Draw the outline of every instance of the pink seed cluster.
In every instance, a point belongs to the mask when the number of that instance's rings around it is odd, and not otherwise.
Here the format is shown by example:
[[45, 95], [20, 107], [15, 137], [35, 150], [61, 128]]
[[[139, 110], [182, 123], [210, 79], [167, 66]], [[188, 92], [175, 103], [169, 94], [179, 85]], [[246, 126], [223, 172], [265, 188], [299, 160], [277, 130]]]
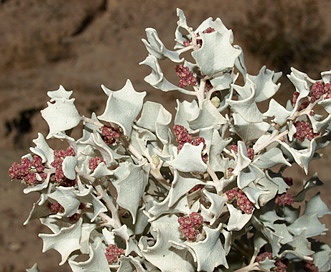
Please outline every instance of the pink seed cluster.
[[199, 146], [202, 142], [204, 147], [205, 147], [205, 140], [203, 137], [197, 136], [193, 137], [193, 136], [189, 134], [186, 128], [180, 125], [175, 125], [173, 128], [173, 129], [175, 136], [176, 141], [179, 145], [178, 146], [178, 151], [180, 151], [185, 143], [189, 143], [195, 146]]
[[225, 192], [226, 195], [229, 200], [230, 201], [234, 201], [232, 200], [236, 199], [236, 204], [243, 212], [247, 214], [251, 214], [253, 212], [254, 206], [252, 202], [250, 201], [242, 190], [238, 188], [234, 188]]
[[[287, 267], [286, 260], [284, 260], [284, 261], [278, 258], [276, 258], [275, 263], [275, 267], [271, 269], [271, 271], [280, 272], [286, 272]], [[262, 252], [264, 253], [260, 253], [256, 258], [256, 262], [260, 263], [267, 259], [273, 260], [273, 257], [271, 252]]]
[[101, 128], [101, 132], [102, 138], [107, 145], [112, 145], [117, 141], [118, 141], [121, 135], [121, 129], [118, 127], [108, 126], [104, 126]]
[[[253, 160], [254, 159], [254, 155], [255, 155], [254, 149], [249, 147], [248, 149], [247, 147], [247, 155], [250, 160]], [[234, 151], [234, 152], [238, 152], [238, 146], [234, 144], [232, 145], [230, 145], [230, 149]]]
[[299, 121], [294, 122], [294, 125], [296, 129], [296, 132], [293, 137], [302, 142], [306, 139], [307, 139], [310, 141], [319, 135], [319, 133], [314, 133], [312, 128], [309, 122], [301, 120]]
[[100, 163], [104, 162], [103, 158], [99, 156], [98, 156], [91, 158], [89, 161], [89, 169], [93, 171], [95, 170]]
[[281, 206], [290, 205], [294, 203], [294, 200], [292, 195], [288, 193], [282, 193], [284, 194], [280, 194], [276, 196], [275, 200], [275, 204], [278, 204], [276, 205]]
[[315, 265], [313, 261], [305, 261], [304, 267], [305, 271], [310, 272], [319, 272], [319, 270], [317, 266]]
[[50, 164], [55, 168], [55, 172], [50, 178], [51, 182], [58, 183], [58, 185], [66, 187], [74, 186], [76, 182], [75, 180], [70, 180], [66, 178], [63, 172], [62, 165], [64, 159], [68, 156], [75, 156], [75, 152], [73, 148], [69, 147], [65, 150], [54, 150], [54, 161]]
[[320, 81], [316, 81], [312, 86], [310, 92], [311, 100], [309, 101], [314, 102], [319, 99], [324, 95], [326, 95], [325, 97], [326, 99], [331, 98], [331, 82], [327, 83], [322, 82]]
[[107, 260], [109, 264], [113, 264], [117, 262], [118, 262], [119, 257], [124, 254], [124, 250], [122, 248], [118, 248], [117, 245], [113, 244], [110, 244], [106, 249], [105, 255]]
[[180, 231], [183, 235], [188, 241], [196, 241], [198, 235], [199, 235], [201, 227], [203, 223], [203, 218], [200, 214], [196, 212], [192, 212], [190, 215], [183, 216], [178, 218], [179, 228]]
[[188, 86], [194, 86], [197, 84], [197, 80], [193, 73], [191, 72], [189, 68], [184, 66], [181, 64], [177, 65], [176, 66], [176, 75], [180, 78], [178, 86], [182, 88], [184, 88]]
[[21, 160], [20, 164], [16, 162], [13, 163], [9, 169], [8, 173], [11, 179], [15, 179], [20, 180], [25, 183], [32, 186], [41, 183], [45, 180], [47, 175], [44, 172], [45, 166], [43, 162], [42, 164], [42, 160], [40, 156], [34, 155], [30, 161], [30, 159], [26, 157], [21, 159]]
[[[188, 133], [187, 129], [183, 126], [179, 125], [174, 125], [173, 130], [175, 135], [175, 139], [178, 144], [177, 151], [178, 149], [178, 153], [181, 150], [185, 143], [189, 143], [195, 146], [199, 146], [202, 142], [203, 144], [203, 148], [205, 148], [206, 144], [205, 145], [205, 140], [203, 137], [197, 136], [194, 137]], [[206, 154], [202, 155], [202, 160], [205, 162], [207, 162], [208, 158], [208, 156], [209, 155]]]

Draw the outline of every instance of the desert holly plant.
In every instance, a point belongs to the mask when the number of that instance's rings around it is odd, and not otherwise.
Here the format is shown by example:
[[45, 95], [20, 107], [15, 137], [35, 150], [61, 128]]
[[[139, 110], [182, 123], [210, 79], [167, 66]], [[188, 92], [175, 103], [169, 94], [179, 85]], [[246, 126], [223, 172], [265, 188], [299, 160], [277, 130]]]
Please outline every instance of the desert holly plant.
[[[326, 147], [330, 140], [331, 122], [331, 71], [322, 72], [320, 80], [312, 80], [308, 75], [293, 68], [288, 78], [294, 85], [293, 99], [282, 105], [272, 98], [281, 87], [277, 81], [282, 75], [262, 67], [256, 76], [246, 71], [242, 49], [237, 45], [233, 45], [233, 32], [225, 27], [220, 19], [205, 19], [196, 30], [188, 25], [183, 10], [177, 9], [178, 25], [175, 31], [175, 45], [173, 50], [167, 49], [153, 28], [146, 29], [147, 38], [142, 40], [149, 54], [140, 64], [150, 67], [151, 73], [144, 78], [152, 87], [164, 92], [179, 92], [193, 99], [178, 100], [174, 116], [161, 104], [144, 100], [146, 93], [136, 91], [129, 79], [121, 90], [114, 91], [102, 86], [107, 102], [101, 115], [82, 116], [75, 107], [71, 92], [60, 86], [58, 90], [47, 92], [50, 100], [41, 114], [50, 128], [46, 137], [39, 133], [29, 154], [23, 156], [20, 163], [13, 163], [9, 170], [10, 177], [26, 184], [25, 193], [36, 192], [41, 194], [24, 224], [36, 219], [49, 228], [51, 233], [38, 235], [43, 241], [43, 252], [54, 248], [61, 256], [60, 265], [68, 263], [74, 272], [87, 271], [188, 271], [330, 271], [331, 247], [315, 237], [325, 235], [328, 229], [318, 219], [331, 212], [317, 192], [308, 202], [305, 197], [307, 191], [323, 184], [316, 174], [307, 173], [310, 161], [319, 157], [318, 150]], [[301, 191], [292, 194], [293, 179], [284, 172], [293, 165], [299, 165], [308, 177], [302, 182]], [[169, 81], [163, 73], [160, 64], [163, 59], [169, 59], [178, 78], [176, 82]], [[48, 143], [50, 139], [57, 139], [66, 145], [63, 150], [55, 150]], [[81, 130], [80, 138], [74, 139], [70, 133], [73, 129]], [[258, 105], [267, 102], [267, 109], [264, 113]], [[36, 264], [29, 271], [39, 271]]]

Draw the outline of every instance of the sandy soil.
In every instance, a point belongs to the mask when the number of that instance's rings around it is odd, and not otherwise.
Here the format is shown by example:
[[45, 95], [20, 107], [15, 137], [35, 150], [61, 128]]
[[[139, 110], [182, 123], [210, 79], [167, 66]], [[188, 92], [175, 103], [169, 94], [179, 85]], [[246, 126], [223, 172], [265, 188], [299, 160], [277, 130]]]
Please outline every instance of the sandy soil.
[[[259, 0], [248, 3], [244, 0], [221, 1], [211, 0], [202, 1], [104, 0], [74, 0], [70, 1], [60, 0], [1, 0], [0, 5], [0, 128], [2, 139], [0, 147], [0, 272], [21, 271], [37, 262], [43, 271], [70, 271], [67, 266], [56, 267], [60, 260], [59, 255], [52, 251], [41, 254], [42, 243], [37, 234], [45, 231], [38, 222], [26, 226], [22, 226], [37, 195], [26, 195], [22, 193], [23, 185], [9, 181], [7, 172], [11, 162], [19, 160], [20, 156], [27, 153], [32, 139], [36, 138], [37, 132], [47, 133], [47, 128], [38, 111], [45, 107], [47, 99], [46, 91], [57, 89], [60, 84], [69, 90], [74, 90], [77, 106], [82, 114], [102, 110], [106, 98], [99, 85], [104, 84], [109, 88], [115, 90], [123, 86], [127, 78], [131, 79], [136, 89], [149, 91], [147, 99], [165, 103], [169, 110], [174, 107], [176, 97], [173, 93], [165, 95], [151, 89], [143, 80], [150, 70], [137, 64], [146, 57], [146, 51], [140, 39], [145, 37], [144, 28], [151, 27], [157, 29], [162, 40], [170, 49], [174, 44], [174, 31], [176, 27], [176, 6], [184, 10], [189, 23], [194, 27], [208, 17], [220, 17], [226, 26], [234, 30], [235, 42], [244, 48], [246, 64], [250, 73], [255, 74], [266, 61], [268, 68], [284, 69], [284, 63], [275, 60], [286, 60], [287, 68], [293, 65], [299, 69], [302, 65], [310, 75], [317, 77], [319, 71], [330, 70], [331, 21], [327, 19], [331, 11], [331, 2], [327, 0], [318, 0], [292, 1], [287, 10], [281, 11], [274, 1], [266, 1], [267, 5], [261, 8]], [[331, 204], [331, 180], [329, 172], [331, 159], [331, 154], [328, 148], [323, 160], [312, 165], [311, 173], [318, 169], [322, 180], [326, 183], [321, 195]], [[298, 56], [287, 56], [281, 53], [286, 49], [279, 49], [279, 44], [293, 45], [293, 42], [299, 51], [312, 50], [309, 58], [302, 53]], [[287, 38], [268, 44], [280, 55], [264, 54], [258, 47], [278, 36]], [[283, 101], [291, 96], [285, 78], [282, 78], [283, 86], [280, 96]], [[299, 183], [304, 177], [300, 169], [292, 169], [292, 174]], [[165, 73], [173, 74], [173, 66], [166, 63], [163, 68]], [[310, 37], [306, 44], [293, 39], [301, 36]], [[330, 216], [323, 219], [330, 227]], [[249, 21], [255, 21], [256, 29], [249, 25]], [[271, 28], [269, 32], [259, 36], [267, 27]], [[251, 40], [260, 41], [255, 43], [257, 48], [252, 47]], [[307, 46], [309, 42], [313, 45], [313, 50]], [[330, 232], [326, 238], [331, 243]], [[312, 28], [310, 32], [305, 31]]]

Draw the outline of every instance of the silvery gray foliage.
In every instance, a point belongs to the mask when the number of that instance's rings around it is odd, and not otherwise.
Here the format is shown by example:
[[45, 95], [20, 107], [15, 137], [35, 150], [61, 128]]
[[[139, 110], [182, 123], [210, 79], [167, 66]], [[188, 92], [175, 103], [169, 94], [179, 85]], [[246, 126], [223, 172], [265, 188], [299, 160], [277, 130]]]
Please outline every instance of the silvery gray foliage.
[[[175, 50], [168, 50], [158, 36], [157, 31], [150, 28], [146, 30], [147, 39], [143, 41], [149, 54], [141, 64], [149, 66], [152, 72], [144, 79], [152, 86], [164, 92], [175, 91], [193, 96], [191, 101], [178, 101], [174, 118], [162, 104], [148, 101], [144, 102], [145, 92], [137, 92], [129, 80], [121, 90], [114, 91], [102, 86], [107, 101], [103, 114], [86, 117], [79, 114], [71, 97], [72, 93], [62, 88], [47, 93], [51, 100], [41, 112], [50, 129], [46, 138], [39, 133], [30, 154], [23, 156], [21, 164], [14, 163], [9, 172], [11, 177], [20, 179], [28, 184], [25, 193], [38, 192], [40, 196], [25, 223], [37, 218], [50, 229], [51, 234], [40, 234], [43, 244], [43, 252], [54, 248], [61, 256], [61, 264], [68, 263], [73, 271], [241, 271], [287, 269], [291, 271], [317, 271], [330, 271], [331, 247], [315, 240], [316, 236], [325, 234], [327, 229], [318, 219], [331, 212], [317, 193], [309, 202], [305, 201], [305, 192], [322, 183], [317, 176], [308, 173], [309, 162], [318, 156], [317, 150], [326, 147], [330, 138], [331, 94], [330, 82], [331, 71], [323, 72], [319, 81], [293, 68], [288, 77], [295, 87], [294, 97], [285, 107], [272, 98], [281, 85], [276, 83], [281, 75], [262, 67], [258, 75], [250, 75], [246, 70], [242, 49], [233, 43], [233, 32], [225, 27], [220, 19], [207, 19], [195, 30], [188, 26], [184, 13], [178, 9], [178, 26], [175, 32]], [[308, 175], [302, 189], [297, 195], [290, 195], [291, 180], [283, 171], [297, 163]], [[159, 64], [165, 58], [175, 63], [179, 83], [167, 80]], [[68, 149], [60, 151], [51, 149], [46, 140], [52, 138], [67, 142]], [[82, 136], [78, 139], [71, 138], [69, 131], [82, 128]], [[269, 100], [268, 110], [262, 113], [258, 103]], [[35, 264], [29, 271], [39, 271]]]

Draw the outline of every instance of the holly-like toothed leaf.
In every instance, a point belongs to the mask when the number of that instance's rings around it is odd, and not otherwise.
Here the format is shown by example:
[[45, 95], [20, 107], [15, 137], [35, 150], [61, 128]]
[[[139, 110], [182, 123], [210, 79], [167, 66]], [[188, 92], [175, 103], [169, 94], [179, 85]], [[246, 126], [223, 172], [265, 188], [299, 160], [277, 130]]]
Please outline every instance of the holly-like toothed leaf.
[[238, 114], [246, 121], [252, 123], [259, 123], [263, 121], [263, 116], [261, 112], [259, 110], [256, 104], [255, 99], [255, 93], [254, 84], [250, 81], [246, 81], [245, 85], [244, 86], [240, 86], [235, 84], [232, 85], [234, 89], [239, 95], [239, 99], [237, 100], [228, 99], [226, 100], [229, 105], [233, 111], [234, 112]]
[[80, 219], [69, 227], [65, 227], [61, 228], [59, 232], [51, 234], [39, 234], [39, 236], [43, 241], [43, 247], [42, 252], [46, 252], [50, 249], [54, 249], [59, 252], [61, 256], [61, 260], [60, 265], [64, 264], [67, 260], [71, 253], [76, 250], [80, 249], [80, 242], [82, 230], [82, 219]]
[[137, 121], [137, 125], [144, 128], [148, 130], [156, 133], [156, 134], [163, 144], [169, 143], [169, 125], [171, 121], [172, 117], [171, 113], [166, 110], [161, 104], [154, 102], [148, 101], [144, 103], [142, 111], [141, 116]]
[[320, 272], [329, 272], [331, 268], [331, 249], [329, 245], [328, 244], [324, 244], [320, 246], [320, 250], [319, 251], [314, 253], [313, 255], [314, 263], [318, 268]]
[[265, 65], [260, 70], [257, 76], [255, 76], [247, 74], [247, 78], [251, 80], [255, 85], [255, 101], [258, 102], [264, 101], [268, 99], [274, 95], [278, 90], [280, 86], [280, 82], [279, 84], [275, 84], [282, 74], [281, 72], [275, 73], [272, 71], [268, 69], [267, 70]]
[[320, 194], [317, 194], [308, 201], [306, 201], [306, 205], [305, 209], [304, 214], [309, 215], [316, 214], [319, 218], [322, 217], [327, 214], [331, 214], [331, 212], [330, 210], [323, 200], [321, 199]]
[[180, 102], [177, 98], [176, 103], [177, 101], [177, 109], [174, 121], [175, 124], [184, 126], [189, 132], [193, 132], [189, 125], [191, 121], [195, 120], [199, 115], [200, 110], [196, 100], [194, 100], [191, 102], [186, 101]]
[[114, 123], [122, 127], [123, 131], [126, 136], [130, 136], [133, 122], [136, 118], [140, 112], [143, 104], [144, 97], [146, 96], [146, 92], [136, 92], [130, 80], [127, 80], [125, 85], [121, 90], [115, 91], [110, 90], [103, 85], [102, 84], [102, 88], [108, 96], [107, 103], [104, 113], [97, 118], [107, 122]]
[[196, 178], [183, 177], [183, 176], [178, 173], [178, 171], [174, 171], [174, 178], [169, 191], [169, 201], [168, 205], [169, 209], [171, 207], [183, 196], [196, 186], [199, 185], [205, 185], [205, 183], [200, 180]]
[[175, 241], [170, 241], [174, 246], [178, 248], [187, 249], [193, 256], [194, 260], [197, 264], [197, 271], [201, 271], [212, 272], [217, 267], [222, 265], [226, 268], [229, 268], [226, 258], [226, 253], [219, 237], [222, 227], [223, 229], [223, 224], [219, 224], [217, 228], [213, 229], [206, 227], [203, 228], [206, 235], [205, 239], [201, 241], [196, 242], [192, 242], [186, 241], [183, 243], [179, 243]]
[[69, 259], [69, 264], [73, 272], [101, 272], [99, 271], [109, 272], [111, 271], [108, 264], [105, 254], [105, 247], [102, 243], [100, 238], [96, 238], [94, 242], [90, 245], [89, 259], [85, 261], [79, 262], [75, 261], [76, 257], [78, 256], [74, 256]]
[[132, 230], [128, 229], [129, 228], [125, 225], [123, 225], [119, 228], [115, 229], [112, 230], [115, 235], [119, 237], [124, 241], [125, 241], [125, 255], [127, 256], [134, 252], [140, 256], [141, 256], [141, 254], [140, 249], [139, 249], [135, 239], [134, 238]]
[[54, 161], [54, 150], [50, 148], [46, 141], [44, 137], [41, 133], [38, 133], [38, 138], [34, 139], [33, 141], [36, 146], [30, 148], [31, 152], [32, 152], [42, 158], [42, 162], [45, 163], [47, 162], [50, 163]]
[[279, 164], [284, 165], [291, 166], [291, 165], [284, 157], [282, 152], [279, 148], [275, 147], [274, 147], [270, 149], [263, 153], [255, 159], [254, 160], [253, 164], [259, 168], [264, 169], [269, 169]]
[[311, 246], [310, 243], [306, 238], [304, 234], [299, 234], [301, 235], [297, 235], [293, 236], [293, 241], [288, 242], [288, 245], [292, 247], [293, 249], [284, 250], [281, 254], [281, 256], [283, 256], [287, 258], [288, 259], [294, 259], [298, 258], [303, 259], [309, 257], [315, 252], [311, 250]]
[[202, 107], [197, 118], [189, 122], [189, 125], [191, 129], [195, 130], [199, 129], [212, 128], [218, 128], [222, 125], [227, 123], [227, 121], [211, 102], [210, 100], [204, 100], [202, 104]]
[[233, 170], [233, 174], [238, 175], [239, 175], [241, 171], [247, 167], [251, 162], [251, 161], [248, 157], [247, 153], [247, 149], [245, 143], [241, 141], [238, 141], [238, 148], [236, 164], [236, 168]]
[[156, 57], [152, 55], [148, 55], [145, 60], [139, 63], [141, 65], [145, 65], [149, 66], [152, 70], [150, 74], [143, 79], [152, 86], [157, 89], [159, 89], [165, 92], [172, 91], [178, 91], [182, 93], [191, 95], [194, 93], [191, 91], [189, 91], [179, 87], [175, 85], [170, 82], [165, 78], [160, 66]]
[[231, 204], [226, 204], [229, 211], [230, 217], [227, 226], [227, 230], [232, 231], [238, 231], [242, 229], [250, 220], [251, 219], [253, 214], [250, 214], [242, 213], [242, 211], [237, 209]]
[[[205, 221], [209, 221], [212, 226], [215, 222], [224, 211], [223, 207], [224, 207], [228, 199], [225, 195], [220, 195], [213, 193], [210, 192], [204, 189], [203, 188], [203, 193], [207, 198], [211, 204], [208, 208], [205, 208], [202, 204], [201, 209], [201, 214], [202, 214]], [[208, 219], [208, 220], [205, 219], [209, 218]]]
[[288, 230], [294, 235], [299, 235], [303, 234], [305, 236], [304, 237], [308, 238], [320, 235], [325, 235], [327, 229], [323, 223], [322, 225], [318, 218], [317, 214], [309, 214], [311, 215], [304, 214], [295, 220], [292, 224], [288, 226]]
[[286, 123], [287, 119], [292, 113], [292, 111], [290, 111], [285, 108], [276, 101], [273, 99], [271, 99], [269, 103], [269, 106], [267, 112], [263, 113], [264, 116], [269, 117], [274, 117], [272, 121], [282, 126], [283, 125]]
[[236, 60], [239, 56], [241, 54], [241, 50], [239, 48], [235, 48], [232, 44], [233, 40], [233, 34], [231, 30], [228, 30], [221, 33], [217, 31], [210, 33], [200, 33], [200, 37], [202, 38], [202, 45], [200, 49], [192, 52], [192, 55], [200, 69], [203, 74], [211, 77], [218, 73], [225, 71], [234, 67]]
[[174, 51], [168, 50], [159, 38], [156, 30], [152, 28], [148, 28], [144, 31], [146, 31], [147, 40], [143, 39], [142, 40], [148, 52], [152, 55], [159, 59], [163, 59], [167, 58], [171, 60], [173, 62], [178, 63], [183, 61], [184, 60], [179, 57], [181, 51]]
[[[116, 272], [129, 272], [133, 271], [140, 272], [146, 272], [146, 270], [147, 269], [143, 267], [142, 264], [144, 260], [142, 258], [129, 256], [121, 256], [120, 259], [120, 265]], [[153, 271], [151, 270], [147, 270], [148, 271]]]
[[270, 128], [270, 124], [266, 122], [258, 122], [254, 123], [248, 122], [244, 119], [242, 118], [240, 114], [234, 113], [233, 113], [232, 117], [233, 115], [234, 126], [230, 128], [230, 131], [235, 133], [239, 136], [240, 136], [242, 140], [246, 142], [249, 141], [255, 140], [259, 138]]
[[34, 203], [32, 208], [27, 219], [26, 220], [23, 224], [26, 225], [30, 223], [32, 221], [36, 219], [42, 218], [48, 216], [50, 213], [50, 209], [48, 205], [48, 203], [43, 203], [41, 206], [41, 204], [37, 202], [35, 203]]
[[49, 197], [54, 200], [58, 202], [64, 209], [64, 212], [60, 214], [62, 215], [70, 217], [76, 213], [81, 203], [81, 198], [86, 197], [88, 197], [92, 191], [92, 187], [87, 188], [83, 191], [81, 192], [72, 187], [65, 187], [59, 186], [58, 188], [57, 186], [55, 191], [49, 194]]
[[49, 127], [49, 132], [46, 138], [48, 139], [52, 137], [56, 137], [57, 135], [73, 128], [77, 126], [81, 120], [81, 117], [78, 112], [74, 104], [74, 99], [69, 99], [72, 93], [67, 91], [61, 86], [57, 91], [48, 92], [48, 96], [52, 99], [47, 103], [48, 107], [42, 110], [41, 114], [47, 123]]
[[309, 163], [313, 157], [314, 156], [317, 144], [315, 138], [310, 141], [308, 148], [298, 150], [290, 146], [286, 143], [282, 141], [278, 141], [284, 149], [283, 150], [288, 152], [289, 154], [300, 167], [304, 170], [307, 175], [308, 173], [308, 169]]
[[148, 245], [147, 240], [148, 238], [144, 236], [140, 239], [139, 244], [143, 257], [149, 262], [162, 271], [166, 271], [168, 272], [173, 271], [180, 272], [182, 271], [191, 272], [195, 271], [191, 254], [189, 253], [187, 249], [178, 249], [173, 247], [174, 243], [182, 244], [182, 241], [180, 237], [178, 219], [179, 218], [175, 215], [166, 216], [162, 216], [155, 220], [151, 222], [151, 228], [155, 240], [155, 244], [151, 246]]
[[149, 169], [145, 166], [137, 165], [131, 164], [133, 163], [123, 162], [114, 172], [115, 180], [112, 182], [116, 189], [118, 194], [117, 203], [123, 208], [129, 211], [132, 216], [133, 222], [135, 224], [137, 210], [140, 204], [139, 204], [144, 193], [146, 186], [148, 182], [148, 175]]
[[238, 177], [237, 183], [239, 188], [242, 189], [248, 186], [252, 182], [260, 179], [265, 176], [264, 175], [263, 171], [259, 168], [252, 164], [243, 169], [239, 172]]
[[187, 143], [186, 142], [175, 159], [167, 162], [167, 164], [178, 170], [182, 172], [205, 172], [207, 169], [207, 165], [203, 162], [201, 154], [202, 148], [203, 150], [203, 145], [202, 143], [197, 146]]
[[108, 169], [107, 165], [103, 162], [101, 162], [96, 168], [91, 175], [92, 177], [96, 179], [101, 178], [106, 176], [110, 176], [113, 175], [113, 171]]
[[[189, 27], [187, 24], [186, 17], [182, 9], [177, 8], [176, 12], [178, 17], [177, 26], [175, 33], [175, 40], [176, 42], [175, 49], [184, 47], [184, 42], [188, 40], [186, 37], [184, 37], [181, 31], [183, 29], [187, 32], [189, 31]], [[187, 35], [187, 33], [184, 34]]]

